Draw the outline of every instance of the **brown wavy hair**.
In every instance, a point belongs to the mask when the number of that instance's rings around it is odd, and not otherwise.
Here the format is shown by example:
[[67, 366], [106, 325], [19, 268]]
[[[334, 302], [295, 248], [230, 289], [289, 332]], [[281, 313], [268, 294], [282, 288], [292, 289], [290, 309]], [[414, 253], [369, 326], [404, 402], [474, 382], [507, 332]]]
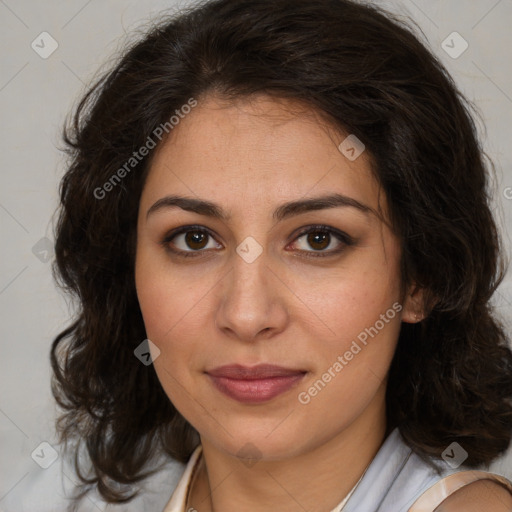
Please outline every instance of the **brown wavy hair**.
[[[423, 458], [438, 457], [453, 440], [459, 442], [469, 454], [466, 464], [471, 467], [490, 462], [509, 447], [512, 425], [512, 356], [504, 329], [488, 303], [505, 272], [497, 228], [490, 209], [489, 177], [474, 121], [475, 111], [409, 23], [372, 5], [346, 0], [216, 0], [197, 4], [176, 14], [167, 15], [124, 51], [115, 65], [90, 87], [64, 128], [64, 141], [69, 163], [61, 184], [54, 273], [59, 284], [72, 295], [78, 306], [74, 322], [54, 339], [51, 352], [53, 394], [63, 411], [56, 424], [63, 443], [73, 444], [76, 469], [82, 483], [82, 496], [93, 485], [107, 502], [130, 501], [140, 490], [136, 484], [158, 469], [154, 461], [172, 458], [185, 463], [199, 440], [196, 430], [179, 414], [162, 389], [152, 366], [144, 366], [133, 354], [146, 335], [134, 285], [134, 264], [138, 203], [151, 160], [149, 153], [100, 200], [97, 191], [125, 164], [155, 130], [192, 97], [199, 100], [212, 92], [228, 99], [260, 94], [306, 102], [344, 131], [358, 136], [375, 162], [372, 170], [387, 195], [392, 223], [402, 242], [402, 283], [415, 282], [426, 290], [427, 317], [418, 324], [403, 324], [389, 375], [387, 399], [388, 429], [398, 427], [405, 442]], [[87, 456], [87, 464], [78, 460], [81, 451]]]

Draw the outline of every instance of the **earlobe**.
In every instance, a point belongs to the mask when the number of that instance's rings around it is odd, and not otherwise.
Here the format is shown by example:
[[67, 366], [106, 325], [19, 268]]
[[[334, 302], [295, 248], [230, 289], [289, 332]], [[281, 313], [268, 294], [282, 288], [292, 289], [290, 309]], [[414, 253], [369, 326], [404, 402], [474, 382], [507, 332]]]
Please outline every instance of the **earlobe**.
[[424, 289], [415, 284], [409, 285], [409, 287], [403, 301], [403, 306], [402, 321], [406, 323], [417, 323], [422, 321], [425, 317], [425, 305], [424, 301], [425, 297]]

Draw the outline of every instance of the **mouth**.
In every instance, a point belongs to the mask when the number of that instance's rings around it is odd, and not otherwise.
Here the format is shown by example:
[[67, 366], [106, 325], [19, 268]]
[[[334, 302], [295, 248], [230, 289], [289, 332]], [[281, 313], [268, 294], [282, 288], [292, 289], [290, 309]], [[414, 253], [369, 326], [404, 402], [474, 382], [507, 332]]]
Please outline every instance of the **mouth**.
[[308, 372], [300, 369], [292, 369], [269, 364], [261, 364], [253, 367], [248, 367], [240, 365], [226, 365], [206, 372], [216, 389], [232, 399], [242, 403], [250, 403], [254, 404], [266, 402], [286, 392], [299, 383]]

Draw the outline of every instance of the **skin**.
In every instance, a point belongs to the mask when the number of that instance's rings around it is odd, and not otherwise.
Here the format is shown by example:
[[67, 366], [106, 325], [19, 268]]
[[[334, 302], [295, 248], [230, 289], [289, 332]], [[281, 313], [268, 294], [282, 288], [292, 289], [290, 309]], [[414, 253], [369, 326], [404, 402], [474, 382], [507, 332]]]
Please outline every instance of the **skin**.
[[480, 480], [464, 487], [447, 498], [440, 506], [435, 509], [436, 512], [512, 512], [512, 495], [505, 488], [494, 482], [489, 480]]
[[[162, 351], [153, 364], [168, 398], [200, 434], [204, 457], [191, 490], [189, 505], [199, 511], [326, 511], [337, 505], [358, 480], [384, 441], [386, 428], [385, 403], [386, 378], [402, 323], [421, 320], [421, 289], [401, 286], [399, 268], [401, 252], [400, 242], [387, 223], [386, 198], [372, 174], [370, 156], [365, 152], [351, 162], [336, 147], [346, 136], [302, 104], [261, 96], [229, 102], [213, 96], [205, 97], [173, 130], [170, 137], [155, 151], [140, 203], [137, 231], [136, 287], [148, 337]], [[292, 389], [263, 404], [241, 404], [216, 390], [205, 371], [222, 365], [235, 363], [252, 366], [263, 362], [308, 371], [302, 381]], [[397, 302], [402, 308], [337, 375], [305, 405], [298, 402], [298, 394], [309, 389], [347, 351], [363, 330], [372, 326]], [[280, 221], [273, 220], [273, 211], [285, 202], [335, 193], [353, 198], [373, 210], [366, 213], [349, 206], [303, 212]], [[172, 194], [211, 201], [222, 207], [230, 216], [226, 221], [171, 206], [147, 212], [160, 198]], [[347, 246], [333, 235], [322, 249], [329, 257], [307, 256], [317, 252], [300, 233], [300, 229], [317, 223], [345, 232], [355, 241]], [[172, 253], [169, 248], [192, 252], [183, 235], [161, 243], [172, 230], [186, 225], [199, 225], [211, 231], [197, 257], [186, 258]], [[235, 250], [250, 235], [260, 244], [264, 251], [249, 264]], [[257, 454], [251, 464], [237, 453], [250, 443]]]

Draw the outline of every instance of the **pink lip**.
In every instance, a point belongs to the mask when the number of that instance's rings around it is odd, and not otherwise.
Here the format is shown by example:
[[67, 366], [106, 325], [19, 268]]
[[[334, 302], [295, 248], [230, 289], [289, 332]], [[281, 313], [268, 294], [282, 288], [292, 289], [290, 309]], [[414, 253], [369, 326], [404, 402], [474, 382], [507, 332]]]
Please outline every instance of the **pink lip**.
[[305, 376], [306, 371], [285, 368], [274, 365], [265, 364], [261, 364], [253, 367], [246, 367], [239, 365], [229, 365], [216, 368], [206, 372], [212, 380], [213, 384], [222, 392], [231, 398], [243, 403], [259, 403], [267, 401], [283, 393], [292, 387]]

